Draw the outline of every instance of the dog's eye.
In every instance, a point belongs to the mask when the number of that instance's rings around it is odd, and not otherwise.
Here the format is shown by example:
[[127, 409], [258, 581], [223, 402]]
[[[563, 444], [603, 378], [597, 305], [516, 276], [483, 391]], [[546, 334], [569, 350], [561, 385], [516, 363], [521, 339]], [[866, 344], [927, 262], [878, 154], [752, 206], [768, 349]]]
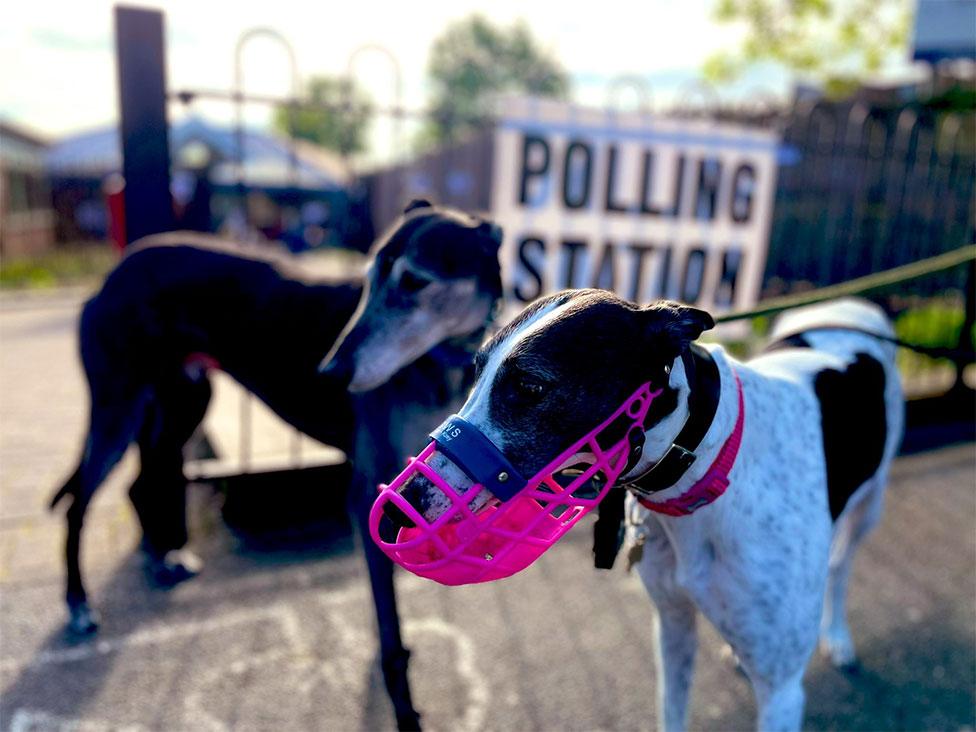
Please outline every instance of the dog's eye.
[[430, 284], [431, 280], [409, 269], [405, 269], [401, 275], [399, 282], [399, 289], [408, 293], [414, 293], [419, 291]]
[[516, 388], [522, 396], [532, 399], [540, 399], [545, 390], [544, 384], [539, 380], [529, 377], [523, 377], [516, 382]]

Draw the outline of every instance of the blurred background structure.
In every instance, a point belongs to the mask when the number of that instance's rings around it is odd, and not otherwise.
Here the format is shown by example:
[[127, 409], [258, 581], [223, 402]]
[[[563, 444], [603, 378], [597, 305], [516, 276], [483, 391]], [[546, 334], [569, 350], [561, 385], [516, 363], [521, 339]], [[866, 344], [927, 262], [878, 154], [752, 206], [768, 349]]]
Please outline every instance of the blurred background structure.
[[[324, 599], [329, 628], [349, 631], [333, 651], [329, 679], [342, 678], [338, 716], [261, 719], [262, 708], [248, 710], [241, 725], [213, 699], [235, 696], [212, 675], [229, 653], [207, 648], [198, 695], [167, 674], [189, 711], [161, 713], [151, 722], [99, 686], [112, 672], [98, 659], [130, 649], [132, 672], [145, 675], [156, 636], [137, 628], [154, 610], [188, 631], [172, 631], [187, 656], [195, 634], [208, 632], [199, 610], [226, 612], [220, 600], [180, 589], [173, 607], [133, 587], [123, 556], [136, 539], [118, 482], [100, 518], [102, 547], [89, 561], [104, 572], [103, 592], [135, 620], [107, 651], [66, 649], [53, 634], [60, 537], [40, 507], [79, 435], [84, 394], [70, 365], [74, 320], [81, 301], [138, 235], [178, 226], [292, 251], [312, 271], [356, 271], [372, 241], [415, 195], [489, 214], [507, 229], [502, 255], [509, 310], [543, 293], [569, 286], [604, 286], [636, 300], [673, 296], [740, 320], [716, 334], [742, 356], [761, 343], [775, 309], [800, 299], [848, 293], [871, 297], [893, 317], [899, 338], [929, 348], [928, 355], [902, 350], [899, 357], [910, 397], [906, 454], [962, 442], [966, 447], [905, 459], [893, 500], [895, 523], [859, 571], [883, 607], [855, 599], [860, 623], [878, 628], [868, 660], [911, 668], [886, 687], [882, 668], [849, 682], [818, 666], [814, 672], [841, 700], [814, 692], [808, 718], [818, 727], [973, 727], [976, 517], [973, 490], [976, 185], [976, 0], [711, 0], [555, 10], [504, 2], [482, 12], [471, 2], [427, 10], [361, 3], [326, 16], [299, 3], [250, 8], [224, 3], [170, 3], [164, 11], [113, 7], [107, 0], [83, 8], [48, 2], [12, 9], [0, 33], [0, 581], [0, 669], [5, 675], [1, 728], [47, 729], [81, 720], [94, 729], [138, 722], [148, 728], [256, 726], [389, 725], [369, 691], [379, 683], [355, 647], [365, 630], [344, 626]], [[305, 518], [349, 528], [318, 486], [349, 479], [343, 455], [293, 433], [228, 379], [217, 382], [217, 396], [190, 476], [219, 486], [222, 505], [200, 490], [198, 514], [222, 591], [244, 595], [250, 572], [260, 598], [281, 590], [313, 621], [304, 582], [343, 583], [357, 574], [343, 537], [311, 554], [259, 554]], [[461, 597], [413, 588], [439, 611], [407, 601], [416, 633], [456, 660], [467, 703], [434, 712], [444, 727], [550, 726], [526, 713], [533, 677], [509, 689], [497, 668], [483, 674], [461, 622], [464, 606], [489, 602], [514, 623], [520, 617], [503, 588]], [[302, 653], [288, 608], [248, 636], [265, 666], [254, 666], [260, 690], [271, 689], [279, 629], [292, 653]], [[584, 642], [591, 656], [571, 662], [599, 669], [635, 620], [632, 613]], [[701, 726], [729, 727], [749, 719], [744, 695], [725, 691], [721, 671], [704, 672], [709, 694], [735, 696], [738, 717], [699, 712]], [[903, 636], [948, 607], [953, 631], [896, 655]], [[565, 565], [552, 560], [540, 570], [543, 598], [516, 609], [543, 615], [561, 604], [552, 594]], [[41, 679], [70, 678], [73, 664], [97, 678], [60, 707]], [[591, 726], [646, 726], [637, 707], [624, 703], [583, 719]], [[509, 725], [472, 715], [493, 687]], [[426, 689], [425, 710], [460, 691]], [[85, 709], [86, 693], [104, 700], [108, 713]], [[255, 600], [241, 624], [265, 624]], [[899, 608], [896, 584], [909, 582], [911, 601]], [[580, 577], [581, 587], [610, 593], [600, 579]], [[135, 694], [145, 706], [156, 692], [141, 681]], [[512, 653], [518, 679], [527, 673], [525, 654]], [[291, 490], [276, 514], [266, 496]], [[346, 703], [345, 693], [368, 697], [364, 707]], [[352, 589], [338, 603], [363, 604]], [[480, 628], [470, 631], [484, 644], [493, 636]], [[714, 642], [707, 660], [725, 663]], [[652, 688], [649, 667], [639, 688]]]

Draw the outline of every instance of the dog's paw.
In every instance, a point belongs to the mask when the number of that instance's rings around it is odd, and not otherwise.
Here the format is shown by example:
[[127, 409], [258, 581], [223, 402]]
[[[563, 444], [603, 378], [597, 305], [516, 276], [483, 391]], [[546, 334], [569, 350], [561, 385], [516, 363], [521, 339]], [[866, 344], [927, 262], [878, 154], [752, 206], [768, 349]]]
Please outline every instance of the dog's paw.
[[862, 667], [859, 659], [855, 656], [852, 660], [841, 665], [837, 665], [838, 670], [849, 677], [856, 677], [860, 675]]
[[202, 570], [203, 562], [197, 555], [186, 549], [168, 551], [162, 559], [148, 559], [147, 564], [147, 573], [151, 582], [156, 586], [162, 588], [169, 588], [194, 577]]
[[399, 732], [420, 732], [421, 729], [420, 716], [416, 711], [411, 713], [397, 715], [397, 728]]
[[853, 643], [849, 636], [844, 637], [832, 636], [825, 636], [821, 638], [820, 645], [821, 652], [828, 658], [834, 667], [849, 673], [855, 673], [859, 666]]
[[100, 619], [97, 612], [90, 607], [87, 602], [80, 602], [69, 607], [69, 620], [66, 627], [66, 631], [69, 636], [73, 638], [80, 638], [92, 635], [98, 630]]

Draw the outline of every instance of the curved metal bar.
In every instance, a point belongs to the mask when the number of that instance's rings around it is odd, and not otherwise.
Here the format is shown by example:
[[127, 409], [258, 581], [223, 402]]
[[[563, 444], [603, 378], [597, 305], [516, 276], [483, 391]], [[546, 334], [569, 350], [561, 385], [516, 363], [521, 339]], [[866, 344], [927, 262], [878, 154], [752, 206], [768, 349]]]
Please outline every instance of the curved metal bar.
[[[290, 68], [291, 96], [292, 104], [299, 94], [300, 80], [295, 52], [292, 46], [285, 36], [273, 28], [263, 26], [250, 29], [242, 33], [236, 42], [234, 54], [234, 98], [233, 103], [235, 107], [235, 148], [239, 190], [243, 202], [244, 176], [244, 123], [243, 119], [244, 91], [243, 53], [247, 44], [258, 37], [268, 38], [278, 43], [286, 52]], [[290, 135], [290, 161], [293, 171], [297, 168], [297, 158], [295, 152], [293, 135]], [[244, 214], [247, 221], [247, 211], [245, 205]]]
[[628, 88], [635, 93], [638, 102], [637, 109], [640, 113], [649, 113], [653, 108], [653, 90], [651, 84], [643, 77], [637, 74], [622, 74], [611, 79], [608, 83], [605, 104], [608, 109], [619, 109], [619, 99], [621, 91]]
[[[290, 69], [291, 93], [291, 105], [299, 94], [299, 76], [296, 57], [293, 47], [284, 35], [270, 27], [257, 27], [243, 32], [236, 42], [234, 54], [234, 97], [233, 102], [235, 110], [235, 150], [238, 194], [246, 227], [250, 224], [246, 195], [244, 177], [244, 94], [243, 51], [249, 42], [260, 37], [268, 38], [278, 43], [286, 52]], [[245, 389], [242, 394], [240, 409], [240, 434], [239, 453], [241, 469], [245, 472], [249, 471], [252, 457], [252, 396]], [[293, 178], [297, 176], [297, 159], [293, 131], [289, 129], [289, 163]], [[292, 457], [297, 462], [300, 458], [300, 438], [297, 433], [292, 443]], [[289, 128], [293, 126], [289, 114]]]
[[720, 97], [714, 87], [698, 79], [684, 83], [676, 96], [675, 111], [678, 116], [685, 116], [692, 117], [696, 116], [696, 110], [692, 102], [696, 95], [703, 103], [698, 110], [706, 113], [710, 110], [715, 110], [719, 109]]
[[[352, 51], [347, 60], [345, 74], [349, 83], [345, 90], [345, 108], [351, 108], [352, 100], [352, 85], [356, 62], [360, 60], [362, 56], [368, 53], [377, 53], [388, 61], [393, 74], [393, 84], [394, 98], [391, 113], [393, 120], [393, 145], [397, 152], [402, 151], [403, 135], [403, 76], [401, 64], [395, 54], [387, 47], [378, 43], [368, 43], [359, 46]], [[347, 159], [346, 167], [350, 167]]]

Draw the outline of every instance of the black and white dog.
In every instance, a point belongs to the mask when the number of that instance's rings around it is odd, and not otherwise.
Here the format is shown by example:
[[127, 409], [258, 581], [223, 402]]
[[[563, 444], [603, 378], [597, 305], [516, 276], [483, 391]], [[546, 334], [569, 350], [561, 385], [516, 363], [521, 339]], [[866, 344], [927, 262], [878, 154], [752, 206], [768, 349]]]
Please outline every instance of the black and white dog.
[[[347, 451], [356, 471], [355, 509], [363, 528], [376, 485], [390, 474], [424, 434], [460, 404], [473, 378], [472, 357], [483, 340], [501, 294], [498, 252], [502, 234], [495, 224], [418, 199], [408, 206], [402, 219], [375, 246], [366, 280], [311, 281], [289, 261], [248, 250], [212, 237], [180, 232], [150, 237], [134, 245], [82, 311], [80, 329], [81, 356], [91, 395], [90, 423], [78, 468], [52, 499], [52, 507], [68, 496], [66, 553], [69, 630], [81, 635], [98, 628], [81, 579], [79, 553], [84, 514], [93, 494], [133, 440], [139, 445], [141, 467], [129, 493], [143, 530], [143, 544], [153, 576], [164, 585], [193, 576], [200, 561], [184, 548], [187, 540], [183, 447], [204, 416], [211, 394], [206, 368], [217, 365], [264, 401], [279, 416], [313, 438]], [[390, 563], [368, 539], [364, 543], [378, 617], [384, 675], [401, 728], [418, 726], [406, 677], [407, 653], [401, 642]], [[376, 344], [383, 344], [384, 357], [375, 358]]]
[[[635, 444], [621, 484], [630, 488], [628, 541], [643, 581], [656, 607], [660, 727], [667, 730], [684, 729], [696, 647], [696, 616], [700, 610], [729, 642], [754, 687], [762, 730], [799, 729], [805, 701], [801, 677], [819, 638], [835, 664], [853, 664], [854, 652], [845, 616], [845, 598], [853, 551], [880, 517], [886, 479], [903, 427], [903, 401], [894, 359], [893, 331], [882, 311], [869, 303], [846, 300], [794, 311], [780, 319], [773, 335], [778, 347], [747, 363], [737, 362], [720, 347], [692, 343], [714, 323], [707, 312], [665, 301], [641, 308], [602, 290], [568, 291], [537, 301], [495, 336], [476, 356], [480, 375], [460, 414], [498, 447], [522, 475], [531, 476], [595, 426], [646, 381], [663, 391], [652, 403], [642, 444]], [[445, 511], [446, 498], [421, 476], [408, 484], [402, 494], [431, 522]], [[459, 491], [472, 487], [471, 479], [439, 451], [427, 461]], [[470, 506], [476, 508], [495, 499], [484, 489]]]

